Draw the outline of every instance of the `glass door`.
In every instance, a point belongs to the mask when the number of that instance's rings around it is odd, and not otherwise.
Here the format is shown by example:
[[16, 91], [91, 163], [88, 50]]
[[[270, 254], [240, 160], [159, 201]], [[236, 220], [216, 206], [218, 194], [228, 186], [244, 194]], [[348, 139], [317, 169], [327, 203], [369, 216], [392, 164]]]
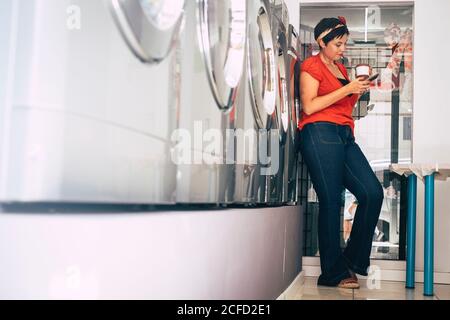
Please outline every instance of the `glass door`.
[[235, 103], [238, 86], [242, 79], [243, 70], [245, 63], [246, 20], [247, 15], [245, 2], [237, 0], [219, 1], [199, 0], [199, 18], [201, 46], [204, 56], [205, 66], [208, 73], [208, 78], [214, 97], [219, 108], [224, 111], [230, 111]]
[[256, 6], [253, 10], [257, 13], [250, 22], [248, 33], [248, 49], [247, 56], [249, 79], [249, 85], [254, 115], [258, 129], [266, 129], [268, 120], [275, 111], [276, 103], [276, 67], [275, 60], [274, 41], [272, 36], [269, 13], [265, 1], [256, 1]]
[[166, 58], [173, 47], [173, 39], [178, 31], [180, 25], [183, 12], [184, 0], [157, 0], [153, 1], [147, 0], [111, 0], [110, 5], [113, 16], [125, 40], [134, 54], [142, 61], [146, 63], [157, 63]]

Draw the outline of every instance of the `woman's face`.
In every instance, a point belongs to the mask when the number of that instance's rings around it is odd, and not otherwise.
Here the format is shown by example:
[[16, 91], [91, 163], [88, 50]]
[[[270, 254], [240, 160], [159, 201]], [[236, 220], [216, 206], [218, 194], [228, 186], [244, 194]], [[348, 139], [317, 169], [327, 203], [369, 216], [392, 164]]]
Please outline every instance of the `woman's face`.
[[322, 51], [325, 56], [331, 60], [338, 60], [342, 58], [344, 53], [345, 52], [348, 39], [348, 35], [344, 34], [341, 38], [335, 38], [331, 41], [324, 47], [323, 47]]

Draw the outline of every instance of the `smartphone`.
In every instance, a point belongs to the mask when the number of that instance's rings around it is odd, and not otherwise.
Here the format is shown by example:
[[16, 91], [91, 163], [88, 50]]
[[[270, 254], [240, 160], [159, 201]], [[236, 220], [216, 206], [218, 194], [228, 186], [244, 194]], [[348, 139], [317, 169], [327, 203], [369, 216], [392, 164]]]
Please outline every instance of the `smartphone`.
[[379, 73], [376, 73], [374, 74], [367, 79], [367, 80], [371, 82], [378, 78], [379, 77]]

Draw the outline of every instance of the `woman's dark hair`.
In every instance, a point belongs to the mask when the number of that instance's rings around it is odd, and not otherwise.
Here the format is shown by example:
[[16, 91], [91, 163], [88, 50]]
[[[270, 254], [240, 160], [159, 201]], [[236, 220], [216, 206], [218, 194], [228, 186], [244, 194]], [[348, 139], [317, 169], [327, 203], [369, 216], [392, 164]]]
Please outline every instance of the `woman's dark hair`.
[[344, 25], [338, 28], [337, 28], [332, 31], [322, 39], [326, 46], [331, 41], [336, 38], [340, 38], [346, 35], [350, 34], [346, 24], [344, 18], [324, 18], [317, 24], [314, 30], [314, 36], [316, 41], [318, 38], [324, 31], [335, 28], [339, 23]]

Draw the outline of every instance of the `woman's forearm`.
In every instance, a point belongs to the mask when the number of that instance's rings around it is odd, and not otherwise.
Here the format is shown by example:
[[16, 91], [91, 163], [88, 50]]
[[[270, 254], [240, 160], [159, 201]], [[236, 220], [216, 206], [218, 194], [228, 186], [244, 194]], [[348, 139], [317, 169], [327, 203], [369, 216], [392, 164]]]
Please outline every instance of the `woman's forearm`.
[[303, 111], [308, 115], [318, 112], [326, 108], [349, 95], [350, 93], [347, 86], [345, 86], [328, 94], [323, 96], [318, 96], [314, 98], [310, 101], [303, 104]]

